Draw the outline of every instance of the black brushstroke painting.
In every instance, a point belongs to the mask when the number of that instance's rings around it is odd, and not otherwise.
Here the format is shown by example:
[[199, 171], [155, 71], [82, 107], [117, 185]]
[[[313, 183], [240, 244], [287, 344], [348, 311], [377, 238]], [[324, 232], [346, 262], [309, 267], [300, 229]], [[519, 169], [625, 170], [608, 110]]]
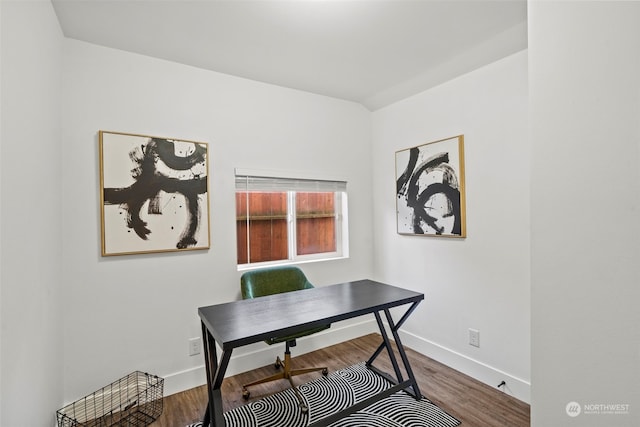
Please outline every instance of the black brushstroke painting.
[[200, 173], [194, 172], [194, 166], [205, 163], [208, 148], [204, 144], [192, 143], [190, 152], [176, 154], [176, 148], [173, 141], [159, 138], [150, 138], [144, 143], [130, 151], [129, 157], [134, 167], [130, 173], [135, 182], [129, 186], [120, 188], [103, 188], [103, 200], [105, 205], [119, 205], [126, 213], [126, 226], [134, 232], [141, 240], [147, 240], [152, 233], [147, 224], [141, 217], [141, 210], [148, 200], [147, 215], [162, 215], [161, 192], [169, 194], [179, 194], [183, 196], [186, 204], [187, 216], [186, 224], [175, 245], [178, 250], [195, 246], [198, 242], [196, 236], [200, 220], [199, 196], [207, 193], [207, 180], [206, 169]]
[[426, 151], [421, 151], [421, 147], [409, 148], [408, 159], [402, 173], [397, 177], [396, 188], [398, 203], [398, 231], [415, 234], [455, 235], [462, 236], [462, 220], [460, 182], [455, 170], [450, 164], [449, 153], [445, 151], [432, 154]]

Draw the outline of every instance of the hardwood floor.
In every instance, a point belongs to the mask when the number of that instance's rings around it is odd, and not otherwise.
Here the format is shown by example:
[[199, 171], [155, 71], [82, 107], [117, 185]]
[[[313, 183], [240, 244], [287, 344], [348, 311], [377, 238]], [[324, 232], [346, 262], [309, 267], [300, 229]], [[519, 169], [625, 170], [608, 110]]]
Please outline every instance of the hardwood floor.
[[[407, 355], [423, 395], [462, 422], [462, 427], [521, 427], [530, 426], [530, 406], [500, 391], [439, 363], [406, 347]], [[293, 367], [320, 366], [328, 366], [330, 372], [367, 360], [382, 340], [378, 334], [372, 334], [299, 356], [293, 358]], [[183, 427], [190, 423], [201, 420], [207, 401], [206, 385], [165, 397], [163, 414], [152, 427]], [[225, 379], [222, 388], [224, 411], [246, 404], [241, 395], [241, 385], [274, 373], [273, 364]], [[285, 389], [289, 383], [283, 380], [251, 388], [252, 399]], [[374, 364], [386, 372], [394, 372], [384, 351]], [[318, 378], [318, 373], [295, 377], [296, 385]]]

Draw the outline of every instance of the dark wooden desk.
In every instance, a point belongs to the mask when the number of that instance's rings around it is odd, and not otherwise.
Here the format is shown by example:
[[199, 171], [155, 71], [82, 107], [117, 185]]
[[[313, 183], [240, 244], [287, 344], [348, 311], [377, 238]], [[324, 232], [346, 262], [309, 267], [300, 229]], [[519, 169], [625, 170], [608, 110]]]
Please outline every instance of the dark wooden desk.
[[[343, 320], [374, 313], [383, 341], [366, 363], [367, 367], [391, 381], [393, 386], [385, 391], [343, 411], [314, 423], [314, 427], [326, 426], [398, 391], [404, 390], [420, 400], [421, 394], [397, 331], [424, 298], [423, 294], [369, 280], [351, 282], [221, 304], [199, 308], [198, 312], [201, 319], [209, 400], [208, 407], [204, 417], [203, 426], [224, 427], [221, 386], [233, 349], [273, 337], [284, 336], [315, 327], [327, 325]], [[388, 353], [395, 373], [394, 377], [374, 367], [373, 362], [385, 348]], [[389, 309], [406, 305], [410, 306], [396, 323], [393, 319]], [[380, 313], [385, 315], [388, 326], [397, 345], [397, 353], [393, 348]], [[404, 379], [396, 354], [398, 353], [408, 379]], [[222, 350], [222, 356], [218, 361], [216, 343]]]

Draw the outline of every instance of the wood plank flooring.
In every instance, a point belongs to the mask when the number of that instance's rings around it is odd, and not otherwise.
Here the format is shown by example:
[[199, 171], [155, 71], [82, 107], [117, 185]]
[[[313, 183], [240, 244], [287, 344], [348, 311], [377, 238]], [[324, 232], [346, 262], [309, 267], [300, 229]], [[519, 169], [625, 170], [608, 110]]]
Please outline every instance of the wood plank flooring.
[[[521, 427], [530, 426], [530, 406], [494, 388], [493, 388], [410, 349], [406, 348], [408, 357], [422, 394], [453, 416], [462, 421], [462, 427]], [[382, 341], [379, 334], [372, 334], [292, 358], [294, 369], [310, 366], [327, 366], [330, 372], [367, 360]], [[156, 427], [183, 427], [190, 423], [201, 420], [207, 401], [206, 385], [165, 397], [163, 415], [151, 426]], [[274, 366], [270, 365], [224, 379], [222, 389], [224, 411], [246, 404], [241, 395], [241, 385], [261, 378], [274, 373]], [[289, 383], [285, 380], [268, 383], [251, 388], [252, 399], [286, 389]], [[386, 372], [394, 372], [384, 351], [374, 364]], [[295, 377], [295, 384], [301, 384], [319, 377], [318, 372]], [[295, 357], [295, 347], [291, 351]]]

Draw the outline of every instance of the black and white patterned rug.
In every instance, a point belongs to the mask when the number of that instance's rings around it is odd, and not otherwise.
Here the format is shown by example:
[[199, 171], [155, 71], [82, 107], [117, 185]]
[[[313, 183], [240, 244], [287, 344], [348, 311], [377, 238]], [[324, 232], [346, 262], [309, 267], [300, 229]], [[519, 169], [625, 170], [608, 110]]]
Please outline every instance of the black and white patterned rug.
[[[388, 381], [366, 368], [362, 363], [331, 373], [326, 377], [321, 377], [298, 387], [310, 411], [305, 414], [300, 411], [295, 393], [290, 389], [283, 391], [229, 411], [224, 414], [226, 425], [232, 427], [305, 427], [319, 420], [351, 406], [391, 386]], [[332, 424], [331, 427], [451, 427], [461, 425], [460, 421], [447, 413], [424, 397], [418, 401], [404, 392], [400, 391], [349, 416]], [[202, 427], [202, 423], [196, 423], [186, 427]]]

